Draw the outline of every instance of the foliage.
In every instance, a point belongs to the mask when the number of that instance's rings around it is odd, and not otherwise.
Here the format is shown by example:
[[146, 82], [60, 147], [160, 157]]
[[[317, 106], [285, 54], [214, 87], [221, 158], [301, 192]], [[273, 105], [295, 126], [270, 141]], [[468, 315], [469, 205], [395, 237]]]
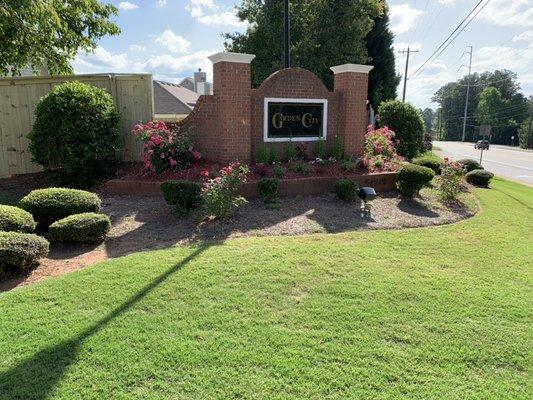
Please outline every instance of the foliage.
[[271, 151], [270, 147], [266, 144], [263, 143], [258, 146], [256, 151], [255, 158], [255, 162], [259, 164], [261, 164], [268, 165], [271, 161]]
[[519, 144], [521, 148], [526, 149], [533, 149], [533, 96], [528, 99], [529, 114], [528, 118], [520, 125], [518, 135], [519, 133]]
[[410, 104], [402, 102], [398, 100], [391, 100], [381, 104], [379, 108], [379, 121], [381, 125], [387, 127], [395, 132], [397, 141], [396, 145], [396, 149], [399, 155], [411, 159], [417, 156], [422, 147], [424, 128], [423, 121], [417, 109]]
[[290, 142], [289, 142], [285, 144], [284, 149], [284, 155], [287, 161], [297, 160], [297, 152], [294, 143]]
[[461, 191], [461, 184], [464, 172], [463, 165], [457, 162], [453, 162], [446, 158], [445, 158], [441, 169], [441, 173], [439, 179], [439, 193], [442, 199], [446, 201], [453, 201], [457, 200], [457, 198]]
[[275, 201], [277, 197], [279, 182], [276, 178], [266, 178], [259, 181], [258, 186], [260, 194], [264, 198], [267, 203], [271, 203]]
[[111, 227], [111, 222], [108, 216], [104, 214], [92, 213], [81, 213], [66, 217], [51, 224], [49, 228], [50, 232], [50, 240], [53, 242], [91, 243], [99, 243], [104, 241]]
[[413, 164], [427, 167], [432, 169], [436, 173], [434, 174], [439, 174], [444, 163], [440, 157], [435, 154], [431, 152], [427, 152], [413, 159], [412, 162]]
[[20, 200], [20, 207], [32, 214], [35, 220], [41, 223], [49, 223], [66, 217], [70, 215], [89, 212], [99, 212], [101, 207], [101, 200], [96, 194], [89, 192], [80, 190], [63, 188], [49, 188], [34, 190]]
[[338, 196], [338, 198], [344, 201], [349, 201], [347, 202], [353, 201], [356, 197], [358, 189], [358, 184], [354, 181], [349, 179], [341, 178], [336, 181], [334, 186], [336, 195]]
[[424, 125], [424, 132], [427, 133], [431, 133], [434, 119], [436, 115], [435, 111], [430, 108], [426, 108], [422, 110], [420, 108], [419, 113], [423, 119]]
[[281, 160], [280, 153], [278, 149], [279, 148], [273, 147], [271, 148], [270, 149], [270, 163], [273, 164], [279, 163]]
[[32, 266], [38, 259], [47, 255], [49, 250], [49, 243], [43, 238], [34, 234], [14, 232], [6, 232], [0, 231], [0, 276], [7, 275], [19, 272]]
[[351, 159], [346, 159], [341, 161], [341, 169], [345, 170], [347, 172], [352, 173], [356, 171], [357, 169], [357, 162]]
[[345, 148], [344, 147], [344, 140], [343, 136], [335, 135], [333, 139], [333, 143], [331, 152], [331, 156], [336, 160], [342, 160], [344, 157]]
[[284, 174], [284, 171], [282, 166], [278, 163], [275, 163], [272, 170], [273, 175], [277, 178], [282, 178]]
[[[468, 100], [468, 108], [466, 138], [473, 141], [482, 139], [478, 128], [481, 123], [477, 118], [476, 112], [481, 94], [485, 88], [491, 87], [497, 89], [500, 93], [502, 101], [509, 105], [505, 108], [496, 110], [496, 115], [491, 116], [493, 124], [491, 142], [498, 144], [510, 144], [512, 134], [517, 137], [517, 127], [528, 117], [526, 97], [520, 91], [517, 74], [508, 70], [497, 70], [493, 72], [473, 73], [470, 78], [470, 88]], [[454, 82], [450, 82], [439, 89], [434, 95], [432, 100], [438, 103], [442, 113], [442, 126], [443, 130], [441, 140], [461, 140], [462, 135], [466, 88], [468, 81], [468, 75]]]
[[206, 181], [202, 190], [202, 195], [205, 213], [209, 216], [214, 216], [220, 219], [224, 220], [229, 218], [239, 206], [243, 205], [247, 201], [241, 196], [237, 196], [239, 186], [246, 181], [246, 176], [249, 172], [248, 167], [237, 162], [235, 162], [220, 170], [220, 176]]
[[370, 125], [365, 136], [364, 155], [362, 161], [363, 166], [371, 172], [382, 171], [396, 171], [403, 160], [396, 152], [395, 143], [395, 132], [394, 132], [386, 127], [374, 130], [372, 126]]
[[313, 147], [313, 154], [316, 160], [317, 159], [324, 159], [326, 155], [326, 140], [322, 139], [318, 139], [320, 140], [315, 141]]
[[25, 233], [30, 233], [34, 231], [36, 226], [35, 222], [32, 215], [28, 212], [20, 208], [12, 206], [6, 205], [0, 205], [0, 231], [11, 231]]
[[369, 63], [374, 67], [369, 74], [369, 93], [368, 98], [373, 108], [377, 110], [381, 102], [397, 98], [397, 87], [402, 77], [396, 73], [395, 66], [395, 57], [393, 44], [394, 36], [389, 26], [389, 9], [384, 1], [385, 8], [382, 15], [374, 19], [374, 23], [372, 28], [365, 38], [366, 48], [369, 59]]
[[33, 156], [33, 160], [43, 166], [44, 170], [63, 185], [74, 187], [88, 187], [107, 174], [114, 162], [115, 152], [118, 147], [120, 139], [119, 130], [119, 115], [116, 110], [111, 95], [105, 90], [83, 83], [75, 81], [65, 83], [56, 87], [50, 92], [40, 99], [35, 110], [35, 121], [32, 132], [28, 136], [30, 141], [29, 148]]
[[71, 73], [72, 69], [69, 64], [79, 51], [90, 51], [96, 49], [99, 39], [107, 35], [116, 35], [120, 33], [120, 29], [109, 20], [118, 12], [115, 6], [95, 0], [72, 0], [67, 2], [61, 1], [0, 1], [0, 70], [0, 76], [12, 74], [14, 76], [19, 75], [21, 69], [31, 66], [35, 73], [39, 71], [44, 62], [52, 75]]
[[143, 141], [143, 154], [144, 168], [152, 173], [160, 174], [166, 171], [184, 168], [194, 161], [199, 161], [202, 157], [201, 153], [194, 149], [191, 136], [189, 132], [174, 133], [164, 122], [150, 122], [146, 124], [138, 124], [134, 126], [133, 133]]
[[297, 161], [293, 161], [289, 162], [288, 167], [291, 171], [302, 174], [306, 175], [311, 173], [311, 169], [312, 170], [310, 165], [304, 161], [300, 160], [295, 160]]
[[434, 171], [432, 169], [422, 166], [411, 164], [407, 164], [401, 168], [397, 175], [397, 187], [401, 194], [407, 197], [415, 197], [423, 187], [428, 186], [435, 175]]
[[186, 215], [202, 206], [202, 188], [198, 183], [186, 180], [171, 180], [162, 183], [160, 187], [166, 202], [177, 210], [179, 214]]
[[481, 92], [475, 112], [475, 118], [479, 123], [493, 126], [497, 126], [499, 123], [498, 113], [510, 106], [510, 102], [503, 99], [499, 90], [494, 87], [488, 87]]
[[[355, 2], [351, 0], [327, 0], [319, 2], [315, 0], [292, 0], [291, 5], [291, 55], [293, 64], [312, 71], [323, 81], [330, 90], [333, 88], [333, 76], [329, 67], [349, 63], [364, 64], [369, 60], [364, 40], [374, 24], [374, 19], [379, 18], [385, 10], [385, 2], [381, 0], [367, 0]], [[284, 67], [283, 31], [283, 1], [270, 1], [244, 0], [237, 8], [237, 15], [240, 21], [246, 21], [246, 31], [226, 34], [225, 51], [256, 54], [252, 71], [252, 82], [254, 87], [259, 86], [268, 76]], [[387, 66], [394, 69], [394, 63]]]
[[465, 177], [467, 182], [473, 185], [483, 187], [488, 187], [490, 182], [494, 178], [494, 174], [490, 172], [483, 169], [476, 169], [467, 173]]
[[466, 173], [467, 172], [468, 172], [479, 169], [484, 169], [482, 165], [477, 161], [473, 159], [467, 159], [461, 159], [457, 161], [458, 163], [462, 165]]

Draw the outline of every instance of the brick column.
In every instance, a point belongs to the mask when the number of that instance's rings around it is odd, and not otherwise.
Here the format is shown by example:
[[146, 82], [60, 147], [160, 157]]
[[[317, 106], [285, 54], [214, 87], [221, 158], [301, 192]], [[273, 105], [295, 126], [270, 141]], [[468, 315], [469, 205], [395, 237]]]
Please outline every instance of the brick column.
[[340, 131], [344, 135], [345, 151], [348, 155], [360, 156], [363, 154], [364, 140], [368, 121], [366, 108], [368, 93], [368, 73], [374, 68], [371, 66], [354, 64], [346, 64], [330, 68], [334, 74], [334, 92], [339, 93], [340, 97]]
[[251, 159], [251, 68], [250, 63], [255, 57], [254, 55], [237, 53], [226, 53], [222, 52], [208, 57], [213, 63], [213, 91], [216, 107], [216, 122], [217, 130], [216, 157], [218, 162], [227, 163], [236, 160], [248, 163]]

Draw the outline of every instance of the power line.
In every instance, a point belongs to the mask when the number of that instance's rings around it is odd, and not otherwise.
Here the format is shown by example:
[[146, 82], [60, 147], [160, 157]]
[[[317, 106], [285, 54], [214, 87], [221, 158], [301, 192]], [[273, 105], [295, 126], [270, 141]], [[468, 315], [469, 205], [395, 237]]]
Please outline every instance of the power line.
[[410, 53], [415, 53], [420, 51], [418, 50], [410, 50], [410, 47], [408, 46], [407, 50], [402, 50], [398, 52], [402, 54], [407, 54], [405, 70], [404, 79], [404, 83], [402, 101], [405, 102], [406, 91], [408, 70]]

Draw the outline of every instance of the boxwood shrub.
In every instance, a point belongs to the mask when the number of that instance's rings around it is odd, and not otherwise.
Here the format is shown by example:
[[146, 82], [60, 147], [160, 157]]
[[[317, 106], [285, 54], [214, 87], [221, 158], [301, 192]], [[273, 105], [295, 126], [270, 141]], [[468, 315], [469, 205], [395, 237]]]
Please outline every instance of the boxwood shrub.
[[50, 240], [54, 242], [92, 243], [98, 243], [104, 241], [111, 227], [111, 221], [107, 215], [95, 213], [82, 213], [69, 216], [53, 223], [49, 228], [50, 232]]
[[413, 164], [430, 168], [431, 169], [436, 173], [434, 174], [439, 174], [443, 165], [443, 160], [439, 157], [432, 155], [422, 155], [422, 156], [414, 158], [412, 161]]
[[263, 178], [258, 184], [259, 191], [261, 195], [267, 203], [271, 203], [276, 200], [279, 186], [279, 181], [275, 178]]
[[32, 266], [38, 259], [47, 255], [49, 250], [49, 245], [48, 241], [41, 237], [33, 234], [14, 232], [0, 232], [0, 276], [9, 274], [19, 272]]
[[47, 224], [66, 217], [70, 215], [88, 212], [99, 212], [101, 207], [101, 200], [96, 194], [89, 192], [80, 190], [63, 188], [49, 188], [47, 189], [41, 189], [32, 191], [20, 201], [21, 207], [32, 214], [35, 220], [38, 222]]
[[34, 231], [36, 226], [35, 222], [32, 215], [28, 212], [20, 208], [12, 206], [4, 205], [0, 205], [0, 231], [11, 231], [25, 233], [30, 233]]
[[467, 181], [471, 184], [478, 186], [484, 187], [488, 187], [489, 183], [494, 176], [494, 174], [490, 172], [483, 169], [477, 169], [471, 171], [467, 173], [465, 177]]
[[170, 205], [176, 208], [176, 209], [180, 214], [184, 215], [188, 214], [198, 208], [202, 205], [201, 187], [198, 183], [186, 180], [171, 180], [163, 183], [160, 187], [166, 201]]
[[397, 187], [401, 194], [408, 197], [415, 197], [423, 187], [428, 186], [435, 175], [435, 172], [431, 169], [427, 167], [411, 164], [407, 164], [401, 168], [397, 175]]
[[358, 185], [356, 182], [349, 179], [341, 178], [343, 179], [338, 179], [335, 183], [335, 193], [341, 200], [346, 201], [353, 201], [357, 194], [358, 189]]
[[482, 165], [477, 161], [473, 159], [462, 159], [457, 161], [458, 163], [462, 165], [466, 172], [469, 172], [475, 170], [482, 170], [484, 169]]
[[34, 161], [42, 165], [45, 171], [63, 185], [71, 187], [89, 187], [106, 174], [114, 162], [116, 150], [120, 142], [119, 115], [116, 111], [112, 97], [106, 90], [87, 84], [75, 81], [65, 83], [56, 87], [38, 102], [35, 109], [35, 120], [32, 131], [29, 135], [30, 143], [29, 148], [33, 156]]

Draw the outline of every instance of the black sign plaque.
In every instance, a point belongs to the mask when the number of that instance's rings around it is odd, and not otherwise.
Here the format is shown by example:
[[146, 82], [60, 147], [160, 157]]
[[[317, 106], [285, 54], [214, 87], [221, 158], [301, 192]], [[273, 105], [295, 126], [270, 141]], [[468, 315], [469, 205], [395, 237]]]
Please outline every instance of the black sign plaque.
[[311, 139], [316, 138], [321, 138], [325, 136], [325, 102], [297, 102], [297, 100], [289, 102], [285, 101], [276, 101], [268, 100], [266, 109], [265, 128], [267, 129], [266, 140], [297, 139], [307, 138]]

